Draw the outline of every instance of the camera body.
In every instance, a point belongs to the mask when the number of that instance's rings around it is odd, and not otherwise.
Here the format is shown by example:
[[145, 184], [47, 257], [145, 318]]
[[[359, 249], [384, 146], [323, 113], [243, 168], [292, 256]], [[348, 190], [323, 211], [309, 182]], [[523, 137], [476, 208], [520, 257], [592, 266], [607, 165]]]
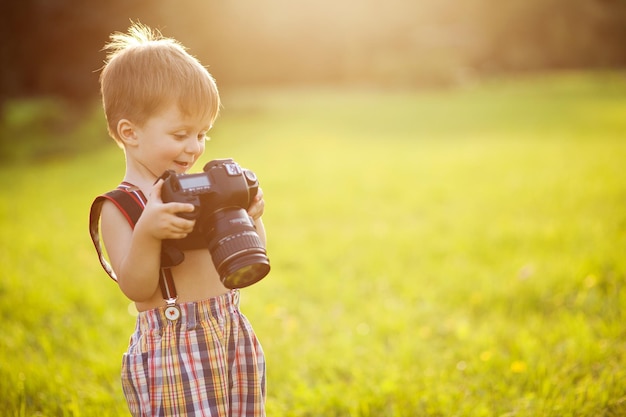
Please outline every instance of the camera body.
[[257, 177], [252, 171], [242, 168], [233, 159], [216, 159], [207, 163], [201, 173], [187, 174], [177, 174], [172, 171], [166, 171], [161, 177], [164, 181], [161, 192], [162, 202], [178, 202], [192, 204], [195, 208], [193, 212], [178, 213], [182, 217], [196, 220], [193, 232], [183, 239], [170, 239], [163, 242], [164, 246], [181, 251], [208, 248], [221, 279], [227, 288], [240, 288], [253, 284], [266, 276], [270, 268], [264, 245], [256, 232], [254, 222], [247, 213], [246, 209], [250, 206], [258, 191], [259, 185]]

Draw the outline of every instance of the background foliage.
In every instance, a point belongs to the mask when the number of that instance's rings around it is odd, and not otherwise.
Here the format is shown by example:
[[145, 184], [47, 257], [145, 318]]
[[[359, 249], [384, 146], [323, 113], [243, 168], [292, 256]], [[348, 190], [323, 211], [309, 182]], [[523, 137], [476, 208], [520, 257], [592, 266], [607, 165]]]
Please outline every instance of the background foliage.
[[371, 84], [397, 86], [455, 85], [488, 75], [554, 69], [590, 68], [614, 68], [626, 65], [626, 3], [622, 0], [377, 0], [343, 1], [243, 0], [233, 1], [211, 0], [117, 0], [94, 2], [75, 0], [24, 0], [4, 3], [0, 6], [0, 35], [3, 40], [0, 50], [0, 102], [15, 96], [52, 95], [78, 100], [96, 96], [98, 71], [105, 56], [100, 51], [112, 31], [126, 31], [130, 18], [151, 25], [180, 40], [209, 67], [222, 85], [295, 84]]
[[119, 382], [119, 360], [134, 322], [128, 303], [100, 269], [86, 231], [87, 212], [93, 196], [115, 186], [123, 173], [123, 154], [108, 138], [97, 97], [103, 45], [112, 31], [125, 31], [133, 19], [155, 27], [186, 44], [216, 77], [226, 103], [205, 157], [233, 157], [259, 174], [266, 194], [272, 275], [244, 292], [244, 309], [261, 337], [269, 362], [269, 413], [284, 416], [626, 416], [626, 256], [626, 183], [623, 175], [626, 92], [623, 69], [626, 62], [626, 2], [622, 0], [401, 0], [321, 1], [115, 0], [94, 3], [75, 0], [26, 0], [0, 3], [0, 194], [0, 407], [0, 416], [118, 416], [126, 413]]
[[[533, 416], [622, 416], [626, 414], [626, 214], [626, 182], [623, 174], [626, 86], [623, 73], [589, 74], [570, 73], [510, 81], [494, 81], [462, 90], [421, 92], [362, 90], [248, 90], [224, 94], [225, 109], [212, 134], [204, 160], [231, 156], [258, 174], [267, 200], [268, 248], [273, 270], [266, 279], [243, 292], [243, 310], [253, 323], [266, 351], [269, 375], [268, 416]], [[123, 153], [111, 143], [97, 152], [44, 161], [34, 166], [28, 162], [0, 165], [0, 263], [3, 275], [0, 285], [0, 415], [10, 416], [126, 416], [119, 380], [120, 358], [135, 323], [126, 299], [101, 269], [87, 234], [87, 211], [94, 196], [115, 186], [123, 174]]]
[[570, 69], [621, 69], [626, 63], [626, 2], [621, 0], [513, 0], [504, 2], [492, 0], [352, 0], [340, 1], [244, 0], [232, 1], [210, 0], [114, 0], [103, 2], [89, 2], [74, 0], [23, 0], [18, 2], [3, 2], [0, 6], [0, 117], [0, 161], [4, 162], [33, 157], [39, 160], [86, 149], [98, 148], [105, 142], [92, 127], [100, 128], [95, 122], [78, 125], [81, 121], [100, 118], [94, 99], [99, 95], [98, 76], [105, 57], [101, 49], [113, 31], [126, 31], [132, 20], [148, 24], [181, 41], [211, 70], [222, 90], [275, 86], [320, 88], [351, 87], [369, 87], [416, 91], [438, 88], [470, 87], [474, 83], [497, 76]]

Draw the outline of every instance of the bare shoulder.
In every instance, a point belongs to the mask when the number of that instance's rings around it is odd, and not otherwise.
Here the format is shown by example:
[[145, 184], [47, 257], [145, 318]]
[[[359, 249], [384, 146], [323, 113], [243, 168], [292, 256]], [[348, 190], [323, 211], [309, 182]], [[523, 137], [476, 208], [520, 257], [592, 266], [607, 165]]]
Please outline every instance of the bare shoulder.
[[101, 213], [101, 233], [103, 242], [113, 264], [114, 268], [119, 255], [125, 253], [130, 245], [132, 234], [132, 229], [125, 216], [113, 202], [107, 200], [103, 203]]
[[106, 199], [103, 203], [101, 211], [101, 221], [103, 232], [108, 230], [115, 229], [124, 229], [132, 231], [132, 229], [126, 217], [118, 207], [112, 202]]

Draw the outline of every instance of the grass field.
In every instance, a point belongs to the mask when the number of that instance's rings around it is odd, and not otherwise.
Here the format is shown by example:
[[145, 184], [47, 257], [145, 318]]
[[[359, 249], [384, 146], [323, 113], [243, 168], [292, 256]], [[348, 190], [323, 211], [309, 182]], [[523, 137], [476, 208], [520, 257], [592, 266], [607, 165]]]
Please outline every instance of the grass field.
[[[401, 92], [317, 90], [224, 93], [225, 106], [203, 160], [231, 156], [257, 173], [266, 196], [266, 223], [272, 272], [265, 280], [243, 292], [243, 308], [262, 341], [268, 361], [268, 416], [625, 416], [626, 410], [626, 79], [624, 74], [564, 74], [511, 81], [498, 81], [454, 91]], [[120, 360], [135, 321], [128, 303], [99, 266], [87, 232], [87, 212], [93, 196], [115, 186], [123, 173], [123, 153], [114, 146], [72, 159], [0, 167], [0, 268], [0, 416], [118, 416], [127, 414], [119, 382]]]

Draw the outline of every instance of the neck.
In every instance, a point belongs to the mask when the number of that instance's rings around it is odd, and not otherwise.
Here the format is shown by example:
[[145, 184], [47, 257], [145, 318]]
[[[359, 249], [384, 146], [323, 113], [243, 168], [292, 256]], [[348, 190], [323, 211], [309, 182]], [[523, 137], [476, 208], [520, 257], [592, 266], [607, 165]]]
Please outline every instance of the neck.
[[123, 181], [131, 184], [142, 190], [146, 196], [149, 194], [154, 184], [158, 179], [158, 175], [152, 172], [146, 167], [137, 163], [128, 157], [126, 160], [126, 169]]

